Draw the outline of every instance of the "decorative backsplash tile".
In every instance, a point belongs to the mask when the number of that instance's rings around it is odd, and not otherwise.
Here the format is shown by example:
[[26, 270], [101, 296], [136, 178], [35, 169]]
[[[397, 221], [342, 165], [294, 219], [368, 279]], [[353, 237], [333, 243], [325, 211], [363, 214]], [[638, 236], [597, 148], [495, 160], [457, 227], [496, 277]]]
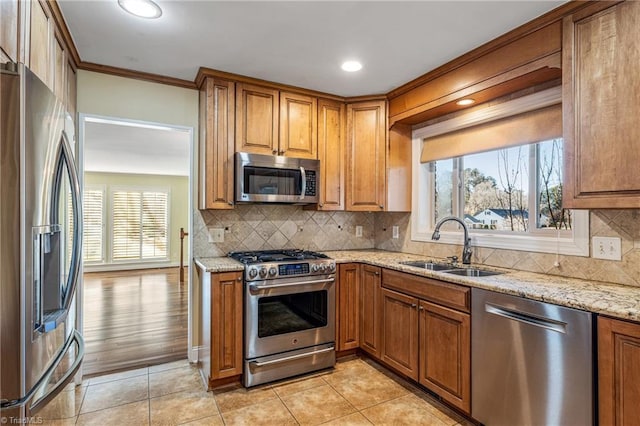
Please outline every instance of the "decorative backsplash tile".
[[[489, 266], [503, 267], [526, 271], [608, 282], [640, 287], [640, 210], [591, 210], [590, 215], [590, 236], [620, 237], [622, 241], [622, 261], [613, 261], [596, 259], [589, 257], [567, 256], [560, 255], [557, 259], [561, 266], [555, 268], [556, 254], [473, 247], [473, 255], [472, 262]], [[375, 248], [404, 252], [439, 258], [454, 255], [460, 256], [462, 246], [427, 242], [416, 242], [410, 240], [410, 213], [377, 213], [375, 227]], [[400, 227], [400, 239], [392, 239], [392, 228], [395, 225]]]
[[[227, 211], [194, 211], [193, 226], [193, 247], [195, 257], [224, 256], [230, 251], [287, 248], [316, 250], [381, 249], [422, 255], [426, 257], [443, 258], [461, 253], [461, 245], [410, 241], [410, 213], [321, 212], [305, 210], [300, 206], [246, 204]], [[622, 241], [622, 261], [612, 261], [583, 257], [559, 255], [558, 259], [560, 266], [555, 268], [556, 254], [474, 247], [472, 262], [489, 266], [502, 267], [540, 273], [616, 283], [640, 287], [640, 210], [592, 210], [590, 214], [590, 236], [620, 237]], [[208, 227], [225, 229], [223, 243], [208, 243]], [[398, 226], [400, 231], [398, 240], [392, 238], [392, 226]], [[355, 237], [355, 228], [358, 224], [363, 227], [363, 237]]]
[[[374, 247], [374, 228], [375, 214], [354, 212], [326, 212], [305, 210], [300, 206], [288, 205], [248, 204], [238, 206], [233, 210], [224, 210], [194, 211], [193, 224], [193, 255], [197, 257], [224, 256], [230, 251], [275, 249], [288, 248], [315, 250], [369, 249]], [[210, 243], [208, 228], [224, 228], [224, 243]], [[355, 226], [363, 226], [363, 237], [355, 237]]]

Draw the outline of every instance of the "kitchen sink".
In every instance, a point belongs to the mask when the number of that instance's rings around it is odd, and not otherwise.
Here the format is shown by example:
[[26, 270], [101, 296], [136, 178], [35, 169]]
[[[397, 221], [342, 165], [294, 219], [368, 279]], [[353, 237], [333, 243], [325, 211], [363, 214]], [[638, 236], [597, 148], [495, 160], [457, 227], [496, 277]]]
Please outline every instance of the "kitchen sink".
[[405, 262], [400, 262], [401, 264], [414, 267], [421, 268], [434, 271], [444, 271], [449, 270], [457, 268], [450, 264], [438, 263], [427, 261], [407, 261]]
[[453, 269], [445, 270], [442, 272], [449, 274], [462, 276], [473, 277], [483, 277], [502, 274], [502, 272], [491, 271], [483, 270], [475, 268], [457, 268]]

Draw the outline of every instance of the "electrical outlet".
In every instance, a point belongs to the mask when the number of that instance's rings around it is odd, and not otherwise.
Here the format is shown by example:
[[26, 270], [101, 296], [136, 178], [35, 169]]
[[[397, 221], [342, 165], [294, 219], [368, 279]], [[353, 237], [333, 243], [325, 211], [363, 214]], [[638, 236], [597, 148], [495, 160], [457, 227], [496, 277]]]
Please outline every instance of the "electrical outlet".
[[399, 226], [393, 226], [392, 229], [392, 238], [394, 239], [398, 239], [399, 237]]
[[224, 242], [224, 229], [222, 228], [215, 228], [211, 227], [207, 229], [209, 234], [208, 242], [213, 243], [220, 243]]
[[355, 236], [358, 237], [362, 237], [363, 235], [363, 227], [358, 225], [358, 226], [355, 227]]
[[595, 258], [621, 261], [621, 239], [617, 237], [592, 237], [592, 257]]

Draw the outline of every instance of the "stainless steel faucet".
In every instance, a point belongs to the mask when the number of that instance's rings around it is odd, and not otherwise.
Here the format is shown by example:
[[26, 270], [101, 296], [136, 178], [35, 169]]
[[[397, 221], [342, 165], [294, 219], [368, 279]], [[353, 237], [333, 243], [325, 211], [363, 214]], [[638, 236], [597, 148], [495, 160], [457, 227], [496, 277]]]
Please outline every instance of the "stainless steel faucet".
[[464, 221], [459, 218], [455, 216], [448, 216], [439, 220], [436, 225], [434, 231], [432, 235], [432, 240], [440, 240], [440, 228], [444, 222], [450, 221], [454, 221], [459, 223], [462, 227], [464, 231], [464, 245], [462, 255], [462, 264], [470, 264], [471, 262], [472, 251], [470, 245], [471, 239], [469, 238], [468, 229]]

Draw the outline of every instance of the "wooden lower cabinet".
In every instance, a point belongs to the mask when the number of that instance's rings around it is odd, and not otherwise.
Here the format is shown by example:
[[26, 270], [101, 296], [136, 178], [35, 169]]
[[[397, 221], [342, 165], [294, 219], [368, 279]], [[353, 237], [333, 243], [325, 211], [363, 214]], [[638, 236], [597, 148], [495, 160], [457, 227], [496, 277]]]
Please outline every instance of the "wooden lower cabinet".
[[360, 289], [360, 264], [341, 264], [338, 269], [337, 286], [337, 296], [336, 341], [336, 351], [343, 351], [353, 349], [359, 348], [359, 308], [360, 303], [359, 299]]
[[419, 382], [442, 397], [446, 401], [465, 412], [470, 413], [471, 387], [470, 389], [471, 365], [470, 345], [471, 341], [471, 319], [469, 314], [457, 311], [420, 300], [419, 305], [419, 369]]
[[418, 381], [418, 299], [383, 288], [382, 293], [382, 310], [383, 314], [381, 359], [405, 375]]
[[598, 385], [599, 425], [637, 425], [640, 417], [640, 324], [602, 317], [598, 317], [597, 325], [598, 341]]
[[380, 358], [381, 338], [381, 268], [368, 265], [362, 265], [360, 277], [360, 307], [359, 311], [360, 319], [360, 348], [364, 351], [377, 358]]
[[200, 359], [204, 375], [208, 380], [210, 388], [222, 380], [241, 376], [243, 369], [243, 289], [242, 272], [210, 273], [199, 271], [202, 288], [202, 305], [201, 309], [202, 319], [202, 351]]

